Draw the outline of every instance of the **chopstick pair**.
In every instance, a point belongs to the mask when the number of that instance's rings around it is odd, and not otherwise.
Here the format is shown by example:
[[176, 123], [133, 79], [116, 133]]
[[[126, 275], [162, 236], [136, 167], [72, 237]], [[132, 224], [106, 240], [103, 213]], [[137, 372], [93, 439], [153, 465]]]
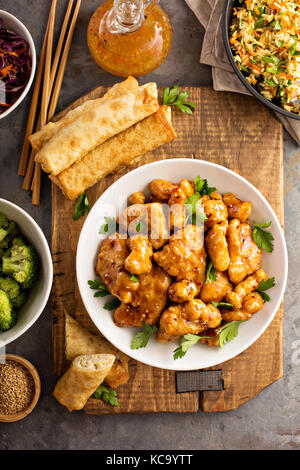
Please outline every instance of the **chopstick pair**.
[[52, 3], [42, 49], [28, 120], [25, 134], [25, 138], [19, 165], [18, 174], [25, 177], [22, 187], [25, 190], [32, 190], [32, 203], [37, 206], [40, 202], [41, 176], [41, 169], [39, 164], [34, 162], [35, 153], [33, 149], [30, 150], [30, 144], [29, 137], [33, 132], [36, 119], [39, 97], [41, 93], [41, 104], [40, 113], [36, 127], [36, 131], [42, 127], [54, 116], [61, 88], [68, 57], [81, 3], [81, 0], [77, 0], [64, 47], [63, 46], [74, 1], [70, 0], [65, 15], [52, 65], [52, 56], [54, 29], [57, 0], [52, 0]]

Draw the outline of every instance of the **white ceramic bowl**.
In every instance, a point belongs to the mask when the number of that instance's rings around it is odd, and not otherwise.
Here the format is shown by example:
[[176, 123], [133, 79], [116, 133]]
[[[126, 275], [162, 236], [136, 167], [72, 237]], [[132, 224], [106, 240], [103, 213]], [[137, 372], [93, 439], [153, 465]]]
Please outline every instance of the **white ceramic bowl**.
[[[246, 349], [259, 338], [271, 322], [279, 307], [285, 290], [288, 268], [286, 244], [279, 222], [271, 206], [256, 188], [246, 180], [235, 173], [221, 166], [205, 161], [190, 159], [173, 159], [157, 162], [143, 166], [131, 172], [120, 179], [107, 189], [92, 208], [84, 224], [78, 244], [76, 266], [78, 284], [83, 302], [92, 320], [101, 333], [113, 344], [123, 352], [135, 359], [149, 365], [161, 368], [175, 370], [193, 370], [213, 366], [224, 362], [234, 357]], [[193, 181], [197, 175], [207, 179], [210, 186], [214, 186], [222, 193], [232, 191], [243, 200], [251, 201], [253, 208], [251, 219], [259, 223], [272, 221], [271, 230], [275, 240], [273, 253], [263, 252], [263, 266], [269, 277], [275, 276], [276, 286], [270, 291], [271, 301], [265, 304], [263, 310], [252, 317], [250, 321], [240, 326], [238, 336], [221, 349], [198, 344], [189, 349], [185, 357], [173, 361], [173, 351], [179, 343], [159, 344], [153, 336], [145, 349], [130, 350], [131, 341], [138, 329], [130, 328], [120, 328], [115, 325], [112, 318], [114, 312], [104, 311], [103, 306], [107, 299], [93, 297], [94, 292], [88, 287], [88, 280], [96, 278], [94, 269], [100, 242], [104, 237], [98, 234], [99, 227], [104, 223], [103, 216], [116, 216], [120, 209], [125, 209], [127, 197], [133, 192], [146, 189], [149, 182], [156, 178], [160, 178], [178, 183], [183, 177]], [[120, 195], [124, 198], [123, 204], [118, 209], [117, 202]], [[112, 204], [115, 208], [115, 213], [107, 206]]]
[[40, 272], [36, 282], [30, 291], [29, 298], [22, 308], [18, 312], [18, 320], [15, 326], [11, 329], [5, 332], [0, 332], [0, 346], [4, 344], [6, 345], [18, 338], [30, 328], [40, 316], [44, 309], [50, 294], [53, 277], [53, 268], [50, 250], [46, 239], [42, 231], [32, 217], [28, 215], [25, 211], [16, 205], [4, 199], [0, 199], [0, 213], [4, 213], [8, 218], [15, 221], [19, 225], [21, 232], [28, 240], [38, 253], [40, 260]]
[[0, 10], [0, 17], [3, 21], [4, 25], [5, 26], [21, 36], [28, 42], [30, 48], [32, 61], [32, 67], [30, 77], [27, 84], [22, 93], [13, 105], [0, 115], [0, 120], [4, 118], [10, 114], [14, 109], [16, 109], [26, 96], [27, 95], [32, 84], [35, 73], [36, 67], [36, 52], [34, 43], [31, 35], [28, 30], [23, 23], [11, 14], [3, 10]]

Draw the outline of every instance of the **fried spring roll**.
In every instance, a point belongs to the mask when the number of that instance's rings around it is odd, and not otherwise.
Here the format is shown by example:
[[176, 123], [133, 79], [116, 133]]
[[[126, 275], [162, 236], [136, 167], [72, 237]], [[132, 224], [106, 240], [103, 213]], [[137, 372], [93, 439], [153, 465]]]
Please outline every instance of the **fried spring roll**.
[[128, 382], [129, 378], [128, 367], [129, 358], [123, 353], [110, 344], [107, 340], [98, 335], [94, 335], [84, 328], [65, 311], [66, 322], [65, 323], [65, 353], [68, 361], [72, 361], [79, 356], [89, 354], [110, 354], [115, 355], [116, 359], [105, 380], [110, 387], [115, 388]]
[[99, 103], [94, 103], [87, 112], [81, 113], [74, 122], [68, 124], [62, 128], [47, 142], [42, 147], [37, 153], [35, 157], [35, 161], [41, 164], [44, 171], [57, 175], [108, 139], [122, 132], [157, 111], [159, 107], [157, 99], [157, 87], [155, 83], [148, 83], [148, 84], [127, 92], [116, 98]]
[[79, 410], [83, 408], [90, 397], [104, 380], [109, 372], [115, 360], [115, 356], [110, 354], [96, 354], [94, 355], [86, 355], [80, 356], [73, 360], [72, 364], [65, 374], [61, 377], [54, 390], [53, 394], [57, 401], [66, 407], [70, 412], [74, 410]]
[[88, 188], [92, 186], [104, 177], [119, 168], [132, 164], [135, 159], [145, 153], [151, 151], [164, 144], [176, 138], [176, 134], [171, 121], [171, 109], [166, 106], [161, 106], [157, 112], [148, 117], [121, 133], [108, 140], [74, 164], [55, 177], [51, 174], [50, 179], [59, 186], [67, 198], [74, 200]]
[[50, 122], [47, 124], [39, 131], [29, 137], [32, 147], [36, 152], [41, 149], [44, 143], [50, 140], [60, 130], [67, 125], [72, 123], [83, 113], [88, 112], [91, 107], [96, 103], [100, 104], [106, 101], [120, 96], [126, 92], [138, 88], [138, 81], [133, 77], [128, 77], [125, 81], [118, 83], [111, 87], [103, 97], [95, 100], [89, 100], [67, 113], [63, 118], [56, 122]]

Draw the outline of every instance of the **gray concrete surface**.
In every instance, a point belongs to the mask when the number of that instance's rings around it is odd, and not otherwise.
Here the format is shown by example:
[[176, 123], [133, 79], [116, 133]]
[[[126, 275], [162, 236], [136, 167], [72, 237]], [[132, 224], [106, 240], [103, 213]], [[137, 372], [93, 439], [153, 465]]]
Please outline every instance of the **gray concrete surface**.
[[[83, 413], [69, 413], [55, 402], [51, 395], [55, 381], [52, 369], [51, 319], [49, 305], [34, 326], [21, 338], [8, 346], [8, 352], [23, 355], [34, 363], [40, 372], [42, 383], [42, 395], [36, 410], [24, 421], [12, 424], [0, 424], [0, 449], [208, 449], [300, 449], [299, 389], [300, 379], [300, 314], [299, 305], [300, 275], [299, 271], [300, 241], [299, 205], [300, 201], [300, 150], [289, 136], [285, 134], [285, 216], [286, 232], [289, 254], [289, 280], [285, 300], [284, 343], [284, 377], [239, 409], [225, 414], [195, 414], [184, 415], [174, 414], [106, 416], [101, 417], [87, 416]], [[144, 80], [153, 79], [163, 86], [176, 84], [193, 85], [211, 85], [210, 68], [199, 64], [199, 55], [203, 34], [203, 30], [183, 0], [163, 0], [162, 4], [170, 16], [174, 29], [174, 43], [170, 56], [162, 66]], [[16, 112], [0, 122], [0, 196], [18, 204], [31, 214], [40, 225], [50, 242], [51, 226], [51, 205], [50, 186], [45, 178], [43, 182], [42, 201], [40, 207], [32, 207], [29, 194], [21, 190], [21, 179], [16, 175], [30, 101], [29, 97]], [[58, 107], [62, 109], [76, 98], [100, 84], [111, 85], [116, 79], [98, 68], [90, 57], [86, 44], [86, 29], [91, 14], [101, 1], [83, 0]], [[19, 17], [31, 31], [39, 54], [49, 6], [51, 0], [0, 0], [0, 9], [5, 9]], [[65, 1], [59, 1], [59, 16], [62, 17]]]

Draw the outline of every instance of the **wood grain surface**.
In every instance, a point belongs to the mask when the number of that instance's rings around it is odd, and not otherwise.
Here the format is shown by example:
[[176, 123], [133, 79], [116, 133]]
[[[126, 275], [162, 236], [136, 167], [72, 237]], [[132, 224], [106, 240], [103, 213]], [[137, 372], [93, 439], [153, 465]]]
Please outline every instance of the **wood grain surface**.
[[[137, 164], [107, 177], [88, 191], [88, 197], [91, 204], [114, 182], [126, 173], [139, 166], [158, 160], [183, 157], [206, 160], [223, 165], [235, 171], [247, 179], [258, 188], [271, 204], [282, 225], [283, 221], [283, 155], [282, 126], [270, 112], [252, 97], [232, 93], [216, 92], [209, 88], [188, 88], [192, 99], [197, 105], [197, 110], [192, 117], [175, 110], [173, 114], [173, 122], [178, 136], [177, 140], [141, 157]], [[263, 389], [277, 380], [282, 376], [282, 320], [283, 310], [281, 306], [269, 328], [252, 346], [235, 358], [211, 369], [222, 369], [225, 390], [215, 391], [184, 393], [176, 393], [175, 372], [158, 369], [130, 360], [130, 382], [118, 389], [120, 407], [113, 407], [105, 404], [100, 400], [90, 399], [85, 408], [86, 413], [97, 414], [171, 412], [195, 412], [199, 410], [211, 412], [232, 410], [251, 399]], [[54, 281], [52, 295], [54, 366], [57, 375], [61, 375], [67, 365], [64, 352], [64, 308], [84, 326], [93, 332], [97, 332], [82, 303], [76, 281], [75, 263], [77, 242], [85, 218], [75, 222], [72, 218], [74, 203], [66, 199], [54, 184], [52, 190], [52, 249], [54, 268]], [[87, 100], [102, 96], [107, 89], [100, 87], [78, 100], [57, 116], [56, 120], [62, 117], [66, 112]]]

